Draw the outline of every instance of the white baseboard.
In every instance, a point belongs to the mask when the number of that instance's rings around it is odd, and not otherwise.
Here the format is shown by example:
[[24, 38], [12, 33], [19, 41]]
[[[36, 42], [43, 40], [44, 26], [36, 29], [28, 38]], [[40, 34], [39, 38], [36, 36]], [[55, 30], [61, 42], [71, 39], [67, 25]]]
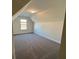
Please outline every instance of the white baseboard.
[[60, 41], [53, 39], [55, 38], [50, 37], [47, 35], [43, 33], [41, 33], [33, 32], [41, 36], [46, 38], [59, 44], [62, 43]]

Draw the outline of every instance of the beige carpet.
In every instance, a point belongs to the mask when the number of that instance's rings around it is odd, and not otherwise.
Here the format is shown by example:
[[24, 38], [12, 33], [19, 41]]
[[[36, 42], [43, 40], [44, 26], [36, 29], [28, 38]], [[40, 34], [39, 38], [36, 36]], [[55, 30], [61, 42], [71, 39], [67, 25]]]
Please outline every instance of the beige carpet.
[[58, 59], [59, 49], [59, 44], [56, 43], [50, 40], [40, 36], [33, 33], [31, 34], [18, 35], [14, 36], [15, 40], [15, 49], [16, 59]]

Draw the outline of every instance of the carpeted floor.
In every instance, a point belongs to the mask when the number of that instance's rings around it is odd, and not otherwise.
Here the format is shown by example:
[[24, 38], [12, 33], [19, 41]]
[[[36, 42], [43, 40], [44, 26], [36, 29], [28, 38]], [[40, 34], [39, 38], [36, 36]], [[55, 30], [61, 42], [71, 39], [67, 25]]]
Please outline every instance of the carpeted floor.
[[31, 34], [18, 35], [14, 36], [15, 42], [15, 53], [16, 59], [58, 59], [58, 56], [59, 52], [58, 54], [59, 50], [59, 44], [56, 43], [52, 41], [40, 36], [36, 34], [33, 33]]

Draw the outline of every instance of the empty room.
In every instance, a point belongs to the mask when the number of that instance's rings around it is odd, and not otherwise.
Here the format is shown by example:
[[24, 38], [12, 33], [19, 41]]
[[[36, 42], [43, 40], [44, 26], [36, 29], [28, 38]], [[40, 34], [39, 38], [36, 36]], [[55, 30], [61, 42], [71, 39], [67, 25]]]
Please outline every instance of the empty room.
[[[59, 59], [59, 53], [61, 42], [62, 34], [64, 23], [65, 13], [66, 5], [66, 1], [64, 0], [31, 0], [27, 3], [25, 3], [25, 5], [18, 10], [13, 16], [12, 19], [13, 17], [12, 22], [12, 39], [13, 43], [12, 56], [13, 59]], [[18, 6], [22, 5], [24, 4], [21, 4]]]

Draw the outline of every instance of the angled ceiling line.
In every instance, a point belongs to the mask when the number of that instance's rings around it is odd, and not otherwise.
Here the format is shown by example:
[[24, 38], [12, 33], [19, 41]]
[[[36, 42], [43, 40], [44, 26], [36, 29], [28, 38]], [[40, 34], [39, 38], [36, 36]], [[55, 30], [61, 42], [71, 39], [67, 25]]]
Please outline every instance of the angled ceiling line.
[[23, 7], [16, 13], [12, 16], [12, 21], [22, 13], [25, 9], [26, 7], [27, 9], [28, 5], [33, 1], [31, 0]]

